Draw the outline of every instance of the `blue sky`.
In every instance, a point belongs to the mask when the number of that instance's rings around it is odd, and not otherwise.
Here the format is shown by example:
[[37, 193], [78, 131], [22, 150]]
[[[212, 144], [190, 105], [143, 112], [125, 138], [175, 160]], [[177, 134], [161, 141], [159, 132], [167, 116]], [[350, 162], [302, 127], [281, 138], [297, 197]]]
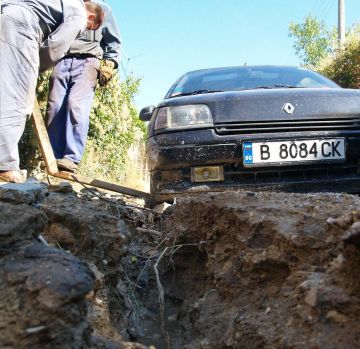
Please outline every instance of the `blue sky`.
[[[140, 90], [134, 101], [139, 109], [148, 105], [160, 102], [172, 83], [185, 72], [198, 69], [223, 66], [267, 64], [298, 65], [299, 61], [292, 46], [294, 40], [288, 36], [288, 26], [291, 21], [299, 23], [310, 13], [330, 26], [337, 26], [337, 12], [338, 0], [167, 0], [105, 0], [112, 7], [121, 30], [123, 45], [121, 76], [131, 73], [142, 78]], [[346, 0], [346, 26], [360, 22], [360, 0]]]

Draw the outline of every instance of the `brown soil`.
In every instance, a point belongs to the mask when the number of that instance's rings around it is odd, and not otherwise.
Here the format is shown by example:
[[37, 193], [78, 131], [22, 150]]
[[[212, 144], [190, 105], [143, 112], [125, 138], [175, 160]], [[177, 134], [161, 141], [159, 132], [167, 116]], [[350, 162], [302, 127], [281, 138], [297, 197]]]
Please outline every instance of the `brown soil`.
[[[338, 194], [230, 193], [207, 194], [183, 198], [160, 215], [141, 208], [131, 207], [119, 197], [70, 192], [52, 193], [39, 204], [0, 201], [0, 348], [141, 348], [152, 345], [159, 349], [291, 348], [348, 349], [360, 347], [360, 253], [360, 199], [356, 196]], [[47, 247], [37, 240], [40, 232], [52, 246]]]
[[171, 256], [171, 267], [164, 264], [163, 282], [168, 303], [172, 304], [174, 297], [179, 305], [176, 320], [181, 339], [177, 348], [360, 348], [359, 309], [360, 283], [358, 279], [360, 258], [358, 249], [360, 245], [356, 239], [360, 230], [357, 221], [360, 217], [356, 210], [360, 205], [359, 197], [333, 194], [305, 195], [262, 193], [228, 193], [211, 195], [181, 200], [165, 220], [165, 230], [170, 233], [172, 245], [185, 245]]

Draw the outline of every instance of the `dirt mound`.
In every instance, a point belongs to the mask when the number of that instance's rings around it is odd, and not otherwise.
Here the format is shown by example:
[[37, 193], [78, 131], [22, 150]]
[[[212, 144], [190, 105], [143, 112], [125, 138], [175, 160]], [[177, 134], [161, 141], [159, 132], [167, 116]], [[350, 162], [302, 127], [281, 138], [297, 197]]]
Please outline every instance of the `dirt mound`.
[[[356, 196], [335, 194], [227, 193], [209, 194], [183, 198], [160, 215], [124, 202], [122, 198], [92, 192], [76, 193], [68, 187], [49, 193], [42, 184], [35, 190], [42, 195], [32, 195], [31, 185], [21, 192], [0, 191], [0, 348], [36, 348], [133, 349], [153, 345], [158, 349], [292, 348], [351, 349], [360, 347], [360, 280], [358, 276], [360, 271], [360, 199]], [[50, 246], [45, 245], [39, 234], [46, 238]]]
[[47, 222], [46, 216], [37, 209], [26, 205], [20, 205], [0, 203], [0, 248], [1, 252], [0, 265], [0, 348], [78, 348], [89, 339], [89, 325], [86, 321], [86, 312], [85, 295], [91, 291], [94, 282], [92, 274], [85, 264], [63, 251], [51, 249], [38, 241], [39, 234], [44, 228]]
[[[127, 249], [123, 249], [125, 237], [121, 232], [121, 220], [108, 213], [108, 205], [98, 205], [87, 197], [68, 190], [66, 194], [48, 193], [45, 185], [30, 182], [23, 185], [5, 185], [0, 187], [0, 347], [6, 349], [47, 349], [140, 349], [145, 347], [139, 344], [124, 342], [116, 330], [112, 330], [112, 321], [107, 317], [109, 304], [101, 303], [95, 292], [106, 293], [109, 288], [105, 281], [113, 276], [117, 277], [119, 262]], [[101, 306], [101, 314], [96, 317], [96, 306], [98, 302]], [[82, 260], [68, 252], [72, 249]], [[122, 213], [125, 218], [129, 210], [124, 209]], [[46, 244], [44, 236], [49, 238], [50, 246]]]
[[[207, 195], [180, 200], [165, 221], [165, 230], [170, 232], [171, 245], [178, 247], [169, 249], [171, 264], [163, 264], [162, 281], [165, 291], [166, 308], [177, 308], [176, 314], [167, 313], [165, 319], [169, 316], [176, 317], [178, 333], [173, 337], [171, 347], [188, 348], [347, 348], [360, 348], [359, 312], [360, 308], [359, 258], [359, 212], [360, 202], [359, 197], [333, 194], [305, 195], [248, 192]], [[165, 324], [172, 338], [170, 324]]]

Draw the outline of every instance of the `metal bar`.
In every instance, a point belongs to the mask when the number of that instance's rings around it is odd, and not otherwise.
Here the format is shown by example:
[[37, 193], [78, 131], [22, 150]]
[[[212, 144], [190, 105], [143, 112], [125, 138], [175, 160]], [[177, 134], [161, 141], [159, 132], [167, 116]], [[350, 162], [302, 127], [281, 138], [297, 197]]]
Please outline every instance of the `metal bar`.
[[64, 179], [95, 187], [101, 188], [107, 190], [112, 191], [131, 196], [141, 198], [151, 198], [151, 195], [148, 193], [115, 184], [95, 179], [89, 178], [88, 177], [63, 171], [53, 174], [53, 176]]

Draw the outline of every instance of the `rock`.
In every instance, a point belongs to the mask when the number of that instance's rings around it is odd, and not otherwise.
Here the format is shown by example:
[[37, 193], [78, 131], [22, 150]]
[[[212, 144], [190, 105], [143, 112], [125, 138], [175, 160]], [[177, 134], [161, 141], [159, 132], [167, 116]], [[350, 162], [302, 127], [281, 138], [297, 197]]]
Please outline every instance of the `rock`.
[[65, 194], [74, 193], [74, 191], [72, 185], [68, 182], [61, 182], [60, 184], [56, 185], [50, 185], [48, 189], [49, 189], [49, 192], [52, 192]]
[[353, 223], [349, 230], [342, 236], [342, 240], [346, 243], [348, 244], [352, 244], [360, 248], [360, 222], [357, 222]]
[[0, 259], [0, 347], [21, 349], [36, 348], [46, 349], [85, 348], [85, 344], [90, 335], [90, 330], [86, 318], [86, 307], [85, 296], [92, 290], [94, 279], [93, 275], [86, 265], [76, 258], [63, 251], [49, 248], [40, 243], [35, 243], [19, 250], [15, 253]]
[[33, 180], [29, 180], [23, 183], [7, 183], [3, 185], [0, 185], [0, 200], [13, 202], [20, 203], [32, 204], [42, 202], [48, 194], [48, 190], [47, 186], [43, 183], [38, 182]]
[[200, 344], [200, 348], [203, 349], [208, 349], [210, 348], [210, 344], [211, 344], [209, 340], [210, 339], [204, 338], [206, 339], [201, 340]]
[[349, 321], [348, 317], [343, 314], [342, 314], [335, 310], [330, 310], [332, 311], [327, 312], [326, 317], [325, 315], [326, 319], [330, 320], [336, 323], [343, 324], [347, 323]]
[[342, 307], [350, 304], [351, 298], [346, 289], [332, 284], [325, 284], [318, 288], [318, 300], [319, 306], [323, 308], [336, 307]]
[[318, 298], [318, 291], [321, 284], [325, 278], [327, 276], [323, 273], [319, 273], [315, 272], [308, 275], [308, 279], [300, 284], [299, 287], [301, 290], [306, 291], [305, 295], [304, 300], [306, 304], [314, 308], [317, 304]]
[[305, 303], [312, 307], [315, 307], [317, 303], [317, 288], [315, 287], [313, 288], [312, 288], [306, 293], [305, 300], [304, 298]]
[[101, 272], [99, 270], [96, 266], [95, 264], [90, 262], [88, 265], [95, 277], [94, 294], [96, 295], [97, 292], [101, 289], [103, 289], [105, 281], [104, 280], [104, 274]]
[[336, 286], [331, 283], [331, 279], [324, 273], [311, 273], [308, 277], [308, 279], [299, 285], [299, 290], [306, 291], [305, 295], [304, 300], [306, 304], [312, 307], [317, 307], [321, 308], [333, 306], [342, 306], [347, 304], [350, 300], [349, 296], [345, 289]]
[[92, 339], [91, 347], [88, 348], [90, 349], [148, 349], [148, 347], [133, 343], [128, 343], [121, 341], [116, 341], [108, 340], [102, 337], [98, 336], [93, 336]]
[[346, 260], [343, 255], [344, 254], [340, 254], [332, 261], [331, 261], [330, 265], [332, 269], [337, 270], [338, 270], [342, 269], [346, 261]]
[[170, 207], [171, 207], [171, 205], [165, 202], [164, 203], [158, 204], [154, 207], [151, 209], [156, 213], [161, 214], [167, 209]]
[[9, 203], [0, 202], [0, 255], [7, 253], [11, 253], [14, 247], [31, 243], [44, 229], [47, 223], [47, 218], [45, 214], [36, 208], [23, 204], [17, 205]]
[[154, 346], [146, 347], [140, 344], [134, 343], [129, 343], [125, 342], [127, 343], [123, 343], [121, 347], [118, 349], [148, 349], [146, 348], [151, 349], [155, 349], [155, 347]]

